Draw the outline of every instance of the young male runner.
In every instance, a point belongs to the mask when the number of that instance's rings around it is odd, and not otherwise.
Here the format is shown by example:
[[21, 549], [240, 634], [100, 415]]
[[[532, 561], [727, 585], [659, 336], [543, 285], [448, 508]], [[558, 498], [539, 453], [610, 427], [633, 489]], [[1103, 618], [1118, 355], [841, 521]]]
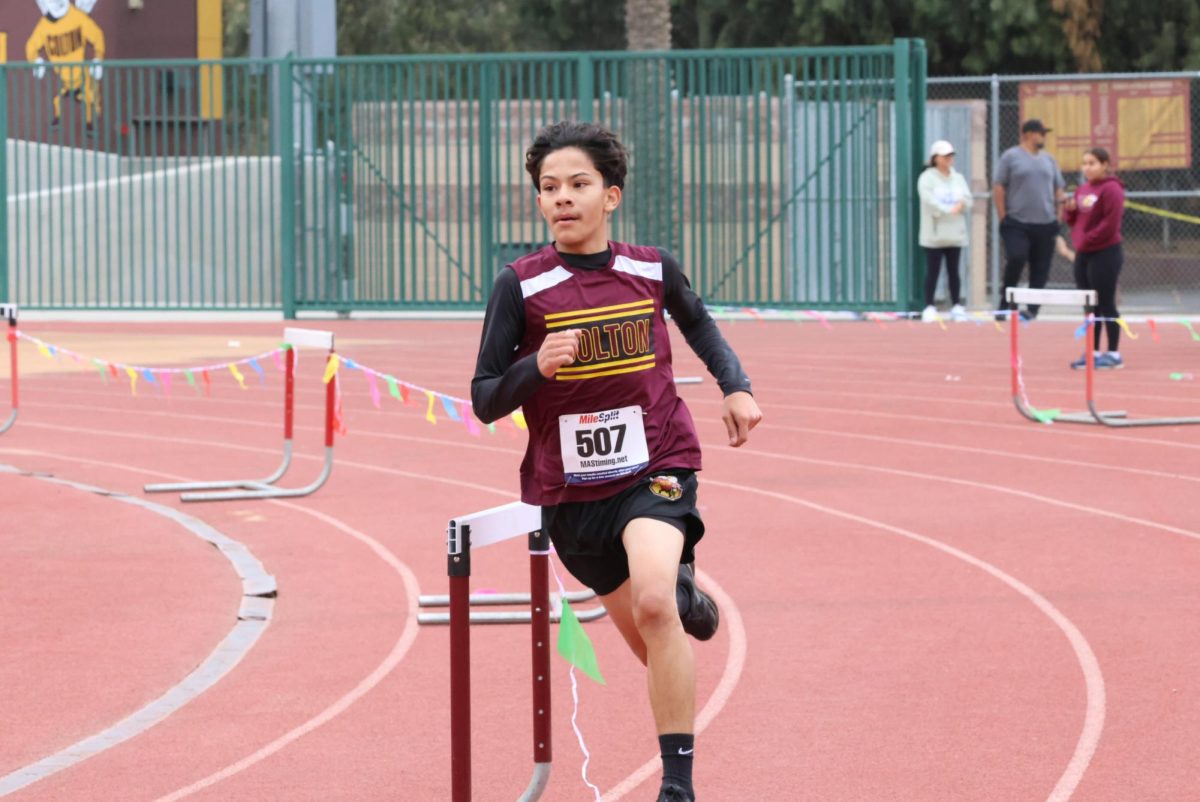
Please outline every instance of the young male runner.
[[675, 390], [665, 313], [669, 313], [724, 392], [723, 417], [732, 447], [742, 445], [762, 417], [743, 369], [672, 256], [662, 249], [609, 241], [609, 219], [620, 203], [627, 167], [627, 152], [613, 133], [593, 123], [559, 122], [541, 130], [526, 154], [526, 168], [537, 190], [537, 203], [555, 242], [508, 265], [498, 274], [486, 314], [472, 389], [472, 401], [478, 418], [488, 423], [522, 406], [530, 438], [520, 471], [523, 502], [542, 506], [542, 523], [566, 569], [595, 591], [633, 652], [647, 667], [649, 695], [659, 738], [664, 770], [659, 802], [695, 802], [692, 777], [695, 688], [693, 652], [685, 633], [706, 641], [718, 627], [717, 605], [694, 584], [694, 547], [705, 531], [695, 505], [701, 452], [691, 415]]

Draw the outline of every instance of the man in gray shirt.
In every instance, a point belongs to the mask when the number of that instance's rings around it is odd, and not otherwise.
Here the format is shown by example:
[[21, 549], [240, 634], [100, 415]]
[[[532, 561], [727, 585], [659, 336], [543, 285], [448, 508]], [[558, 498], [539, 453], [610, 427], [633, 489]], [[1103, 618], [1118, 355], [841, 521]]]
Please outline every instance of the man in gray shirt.
[[[993, 191], [1006, 258], [1001, 295], [1001, 308], [1015, 310], [1006, 300], [1006, 288], [1018, 285], [1026, 262], [1030, 264], [1029, 283], [1030, 288], [1044, 288], [1047, 282], [1058, 229], [1057, 203], [1062, 202], [1064, 182], [1056, 160], [1044, 151], [1047, 129], [1039, 119], [1029, 119], [1021, 127], [1021, 143], [1004, 151], [996, 165]], [[1029, 305], [1028, 318], [1037, 317], [1039, 306]]]

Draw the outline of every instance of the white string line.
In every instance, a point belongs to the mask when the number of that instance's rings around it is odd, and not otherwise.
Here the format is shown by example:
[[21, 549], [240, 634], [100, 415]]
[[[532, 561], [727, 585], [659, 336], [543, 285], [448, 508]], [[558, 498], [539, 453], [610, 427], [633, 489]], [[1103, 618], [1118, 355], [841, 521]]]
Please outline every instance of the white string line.
[[[581, 776], [585, 784], [593, 791], [595, 802], [601, 802], [601, 790], [589, 780], [587, 773], [588, 766], [590, 762], [590, 753], [586, 745], [584, 737], [577, 723], [577, 717], [580, 705], [580, 700], [578, 692], [578, 684], [575, 672], [575, 667], [572, 663], [569, 673], [572, 689], [573, 709], [571, 719], [572, 726], [584, 758], [581, 770]], [[566, 591], [552, 556], [548, 562], [561, 596], [565, 601]]]

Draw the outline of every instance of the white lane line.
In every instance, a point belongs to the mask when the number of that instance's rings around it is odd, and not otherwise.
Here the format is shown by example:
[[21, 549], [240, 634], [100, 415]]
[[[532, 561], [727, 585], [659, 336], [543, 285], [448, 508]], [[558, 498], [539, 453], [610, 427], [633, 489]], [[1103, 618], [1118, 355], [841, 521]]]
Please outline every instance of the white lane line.
[[922, 440], [826, 429], [778, 424], [771, 424], [771, 431], [787, 431], [863, 440], [873, 442], [886, 443], [980, 455], [1015, 459], [1081, 468], [1121, 472], [1161, 479], [1168, 479], [1193, 482], [1200, 482], [1200, 476], [1189, 475], [1096, 462], [1044, 456], [1022, 452], [1006, 451], [987, 448], [938, 443]]
[[986, 491], [1009, 495], [1088, 514], [1101, 516], [1128, 523], [1200, 540], [1199, 532], [1103, 509], [1093, 505], [1083, 505], [1018, 489], [964, 479], [901, 469], [872, 465], [820, 459], [743, 448], [735, 449], [732, 453], [742, 456], [783, 460], [843, 469], [867, 471], [928, 481], [944, 482]]
[[1087, 699], [1083, 725], [1070, 761], [1047, 798], [1048, 802], [1064, 802], [1069, 799], [1081, 780], [1095, 752], [1104, 726], [1106, 698], [1103, 676], [1099, 663], [1085, 637], [1073, 623], [1048, 600], [1033, 589], [994, 565], [960, 549], [927, 536], [855, 514], [802, 499], [796, 496], [758, 488], [708, 479], [705, 484], [773, 498], [894, 534], [931, 547], [982, 570], [1008, 586], [1029, 601], [1051, 620], [1065, 635], [1075, 654], [1084, 678]]
[[283, 749], [293, 742], [323, 725], [342, 713], [379, 684], [399, 665], [416, 639], [418, 629], [416, 615], [418, 607], [419, 585], [411, 569], [378, 541], [335, 518], [319, 511], [281, 500], [272, 500], [270, 503], [309, 515], [363, 543], [399, 574], [405, 587], [407, 599], [407, 612], [404, 629], [391, 651], [381, 663], [354, 688], [315, 716], [285, 733], [246, 757], [193, 783], [159, 798], [155, 802], [173, 802], [210, 787], [251, 767]]
[[159, 723], [213, 686], [236, 667], [258, 640], [269, 624], [274, 607], [275, 580], [244, 545], [227, 537], [206, 523], [166, 506], [116, 492], [47, 475], [23, 471], [10, 465], [0, 465], [0, 472], [19, 475], [85, 492], [93, 493], [142, 508], [172, 520], [194, 535], [212, 544], [229, 560], [242, 581], [243, 597], [235, 626], [200, 665], [177, 684], [153, 701], [107, 728], [40, 760], [15, 770], [0, 778], [0, 797], [15, 792], [137, 736]]
[[[728, 626], [730, 633], [730, 652], [717, 687], [697, 717], [697, 724], [706, 726], [722, 709], [738, 682], [745, 662], [745, 632], [741, 617], [732, 598], [724, 592], [711, 576], [702, 571], [698, 571], [707, 589], [711, 587], [715, 599], [730, 610]], [[167, 442], [213, 448], [272, 454], [277, 453], [271, 449], [172, 437], [158, 437], [129, 433], [120, 433], [76, 427], [69, 427], [50, 424], [34, 424], [39, 428], [105, 437], [143, 439], [159, 442]], [[375, 465], [339, 460], [338, 465], [366, 471], [451, 484], [467, 488], [493, 493], [509, 500], [514, 500], [514, 495], [511, 491], [479, 485], [459, 480], [432, 477], [426, 474], [418, 474]], [[294, 730], [278, 739], [288, 739], [286, 743], [273, 742], [254, 754], [235, 764], [174, 793], [193, 793], [248, 767], [253, 763], [240, 764], [256, 756], [255, 764], [302, 735]], [[181, 477], [154, 471], [135, 468], [120, 464], [74, 457], [60, 457], [83, 463], [90, 464], [175, 480]], [[308, 508], [273, 499], [270, 503], [283, 505], [318, 517], [322, 514]], [[416, 581], [414, 576], [410, 612], [411, 620], [415, 623], [416, 597]], [[168, 796], [155, 801], [160, 802], [182, 798], [178, 796]], [[320, 459], [309, 455], [297, 455], [298, 459]], [[17, 453], [42, 454], [45, 452], [20, 451]], [[476, 444], [475, 448], [485, 448], [489, 450], [500, 450]], [[12, 450], [0, 448], [1, 454]], [[198, 785], [209, 780], [213, 781], [204, 786]], [[307, 723], [296, 730], [307, 727]], [[260, 755], [266, 749], [272, 750]], [[438, 445], [445, 445], [438, 440]], [[390, 654], [386, 661], [392, 658]], [[641, 770], [647, 770], [644, 765]]]

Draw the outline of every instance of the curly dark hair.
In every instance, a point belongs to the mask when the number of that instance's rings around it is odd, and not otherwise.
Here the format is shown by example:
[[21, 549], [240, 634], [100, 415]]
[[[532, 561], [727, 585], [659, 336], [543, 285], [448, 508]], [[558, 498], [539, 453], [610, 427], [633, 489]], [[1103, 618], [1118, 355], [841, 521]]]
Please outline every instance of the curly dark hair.
[[540, 190], [540, 174], [543, 162], [550, 153], [569, 147], [578, 148], [587, 154], [602, 177], [606, 187], [613, 186], [623, 189], [628, 165], [628, 151], [613, 132], [599, 124], [571, 121], [560, 121], [546, 126], [540, 130], [526, 153], [526, 168], [536, 189]]

